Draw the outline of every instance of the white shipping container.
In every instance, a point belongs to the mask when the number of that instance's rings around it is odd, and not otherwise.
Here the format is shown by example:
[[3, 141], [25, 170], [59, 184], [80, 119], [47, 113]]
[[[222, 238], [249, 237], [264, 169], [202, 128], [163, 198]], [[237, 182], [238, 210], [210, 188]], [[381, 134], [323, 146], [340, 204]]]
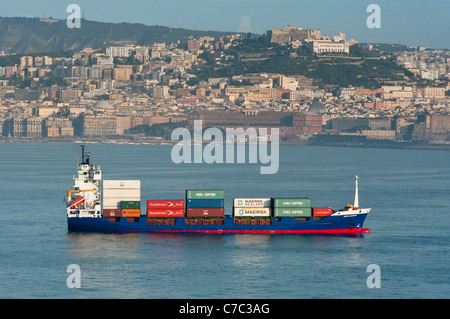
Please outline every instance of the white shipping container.
[[103, 192], [103, 198], [115, 198], [132, 197], [136, 197], [140, 198], [140, 189], [104, 189]]
[[234, 207], [271, 207], [271, 198], [234, 198]]
[[234, 208], [234, 216], [237, 217], [270, 217], [271, 215], [271, 209], [262, 207], [260, 208]]
[[128, 197], [130, 198], [104, 198], [103, 201], [103, 208], [110, 209], [120, 209], [121, 207], [121, 202], [124, 201], [140, 201], [140, 198], [132, 197]]
[[103, 189], [140, 189], [140, 180], [103, 180]]

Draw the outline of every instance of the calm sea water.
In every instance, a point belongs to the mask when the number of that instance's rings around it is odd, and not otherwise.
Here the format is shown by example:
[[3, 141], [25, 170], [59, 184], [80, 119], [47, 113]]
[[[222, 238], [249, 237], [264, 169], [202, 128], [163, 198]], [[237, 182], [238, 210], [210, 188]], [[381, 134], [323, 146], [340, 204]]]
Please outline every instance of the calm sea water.
[[[170, 156], [171, 146], [87, 144], [94, 162], [101, 165], [104, 179], [141, 179], [142, 199], [183, 199], [186, 188], [223, 188], [226, 195], [226, 209], [231, 210], [232, 197], [310, 196], [315, 206], [331, 206], [338, 209], [354, 201], [354, 174], [360, 175], [360, 206], [373, 208], [364, 225], [373, 231], [361, 236], [306, 235], [241, 235], [105, 234], [86, 234], [68, 233], [63, 199], [67, 188], [71, 187], [80, 148], [77, 144], [27, 143], [0, 143], [1, 182], [0, 187], [0, 298], [272, 298], [276, 299], [319, 298], [449, 298], [450, 151], [375, 149], [328, 147], [280, 146], [280, 166], [277, 175], [260, 175], [260, 164], [173, 164]], [[66, 282], [68, 275], [67, 266], [75, 263], [81, 268], [81, 288], [68, 289]], [[380, 267], [381, 288], [367, 287], [367, 267], [373, 263]]]

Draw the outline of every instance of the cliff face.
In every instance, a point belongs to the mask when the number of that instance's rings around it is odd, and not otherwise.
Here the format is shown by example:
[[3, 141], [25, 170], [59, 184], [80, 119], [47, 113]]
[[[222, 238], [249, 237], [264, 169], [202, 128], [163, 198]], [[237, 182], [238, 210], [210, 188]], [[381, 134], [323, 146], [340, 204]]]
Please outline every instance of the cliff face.
[[81, 28], [68, 28], [65, 20], [57, 20], [50, 22], [42, 21], [38, 18], [0, 18], [0, 51], [11, 53], [56, 52], [72, 49], [76, 51], [88, 47], [95, 49], [101, 48], [107, 45], [122, 44], [128, 44], [145, 45], [154, 42], [164, 42], [168, 43], [186, 39], [190, 36], [196, 37], [205, 36], [219, 37], [226, 34], [231, 34], [226, 32], [206, 31], [199, 31], [165, 27], [163, 26], [149, 26], [141, 24], [119, 23], [105, 23], [86, 20], [81, 20]]

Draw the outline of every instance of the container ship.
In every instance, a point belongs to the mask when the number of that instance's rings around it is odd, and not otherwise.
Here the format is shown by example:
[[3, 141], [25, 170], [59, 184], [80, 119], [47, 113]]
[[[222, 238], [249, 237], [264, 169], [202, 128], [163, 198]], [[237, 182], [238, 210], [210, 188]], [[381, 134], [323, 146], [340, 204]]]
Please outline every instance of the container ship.
[[359, 234], [371, 232], [368, 228], [363, 228], [364, 221], [371, 209], [359, 207], [358, 194], [358, 175], [356, 175], [354, 203], [336, 211], [329, 207], [314, 207], [310, 198], [300, 196], [295, 198], [270, 197], [252, 198], [233, 198], [232, 214], [225, 214], [225, 195], [223, 189], [187, 189], [182, 199], [146, 199], [146, 207], [141, 207], [140, 180], [102, 180], [101, 167], [91, 162], [90, 153], [85, 152], [85, 146], [82, 145], [81, 161], [77, 165], [77, 175], [73, 176], [74, 182], [73, 189], [67, 189], [67, 219], [69, 232], [149, 232], [217, 234], [232, 233], [271, 234]]

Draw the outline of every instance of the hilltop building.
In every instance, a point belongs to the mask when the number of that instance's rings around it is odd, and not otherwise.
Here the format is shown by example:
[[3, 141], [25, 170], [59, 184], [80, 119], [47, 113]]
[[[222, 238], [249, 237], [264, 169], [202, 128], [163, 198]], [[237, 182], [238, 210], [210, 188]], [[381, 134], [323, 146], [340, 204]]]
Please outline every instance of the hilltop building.
[[297, 41], [302, 41], [310, 39], [320, 39], [321, 35], [320, 29], [316, 30], [308, 29], [304, 29], [297, 27], [290, 26], [282, 28], [281, 30], [275, 29], [269, 30], [265, 33], [270, 42], [279, 43], [281, 44], [286, 43], [291, 43]]

